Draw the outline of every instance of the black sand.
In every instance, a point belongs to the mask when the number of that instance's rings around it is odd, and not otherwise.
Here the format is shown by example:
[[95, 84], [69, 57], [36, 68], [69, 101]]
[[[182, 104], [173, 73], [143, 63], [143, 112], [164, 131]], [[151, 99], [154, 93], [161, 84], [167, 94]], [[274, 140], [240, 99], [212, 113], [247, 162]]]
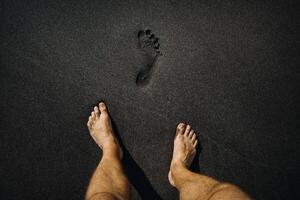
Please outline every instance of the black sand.
[[[127, 172], [134, 186], [133, 199], [177, 199], [177, 192], [168, 183], [167, 177], [171, 155], [175, 127], [179, 121], [189, 122], [200, 136], [202, 151], [195, 163], [194, 169], [212, 177], [237, 184], [256, 199], [296, 199], [297, 177], [299, 169], [299, 143], [297, 81], [299, 73], [299, 7], [293, 1], [285, 1], [269, 3], [264, 1], [165, 1], [47, 1], [1, 1], [1, 48], [0, 151], [0, 199], [82, 199], [89, 179], [99, 159], [99, 151], [88, 134], [86, 123], [90, 111], [102, 98], [106, 101], [123, 143], [128, 151], [124, 156]], [[149, 29], [158, 37], [162, 54], [155, 63], [155, 68], [146, 84], [136, 85], [137, 75], [144, 66], [149, 64], [138, 45], [138, 31]]]

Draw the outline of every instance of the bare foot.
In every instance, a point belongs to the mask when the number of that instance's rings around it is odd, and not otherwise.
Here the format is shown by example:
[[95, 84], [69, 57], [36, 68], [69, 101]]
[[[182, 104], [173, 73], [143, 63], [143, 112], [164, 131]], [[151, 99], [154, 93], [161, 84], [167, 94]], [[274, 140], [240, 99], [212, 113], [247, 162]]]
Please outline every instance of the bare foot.
[[90, 134], [98, 146], [104, 151], [109, 151], [116, 152], [120, 157], [121, 160], [122, 158], [123, 154], [119, 144], [115, 136], [112, 128], [110, 116], [109, 116], [106, 105], [102, 102], [99, 102], [99, 107], [95, 106], [93, 111], [92, 111], [88, 121], [87, 124]]
[[[174, 146], [173, 155], [171, 163], [171, 167], [177, 165], [177, 164], [185, 166], [187, 168], [189, 168], [196, 154], [196, 148], [195, 148], [198, 142], [196, 138], [196, 133], [195, 135], [194, 131], [190, 125], [186, 125], [183, 123], [179, 123], [176, 130], [176, 135], [174, 141]], [[175, 186], [171, 171], [169, 171], [168, 177], [171, 185]]]

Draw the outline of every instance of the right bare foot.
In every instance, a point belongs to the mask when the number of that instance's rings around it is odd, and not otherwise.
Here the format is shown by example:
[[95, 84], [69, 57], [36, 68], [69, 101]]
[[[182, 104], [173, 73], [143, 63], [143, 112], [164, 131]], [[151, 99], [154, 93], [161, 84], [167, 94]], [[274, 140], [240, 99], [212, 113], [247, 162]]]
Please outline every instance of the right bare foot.
[[[189, 168], [196, 154], [196, 148], [195, 148], [198, 142], [196, 138], [196, 133], [195, 135], [194, 131], [190, 125], [185, 125], [184, 123], [180, 123], [177, 127], [176, 134], [174, 141], [174, 146], [173, 155], [170, 168], [171, 169], [177, 166], [182, 166], [188, 168]], [[175, 186], [175, 185], [173, 177], [172, 170], [170, 170], [168, 175], [169, 181], [171, 185]]]
[[91, 136], [99, 147], [104, 151], [102, 152], [113, 152], [114, 155], [118, 155], [121, 160], [122, 158], [122, 151], [118, 142], [116, 138], [115, 137], [111, 123], [111, 120], [107, 110], [107, 108], [104, 102], [100, 102], [99, 107], [95, 106], [93, 111], [92, 111], [88, 121], [87, 124], [89, 131]]

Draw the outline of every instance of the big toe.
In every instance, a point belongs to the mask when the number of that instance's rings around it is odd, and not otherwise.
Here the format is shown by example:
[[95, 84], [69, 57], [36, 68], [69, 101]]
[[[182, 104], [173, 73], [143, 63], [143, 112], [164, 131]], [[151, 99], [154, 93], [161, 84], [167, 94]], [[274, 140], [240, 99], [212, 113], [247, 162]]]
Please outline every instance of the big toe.
[[181, 134], [183, 134], [185, 130], [186, 125], [183, 123], [179, 123], [176, 130], [176, 135]]
[[99, 105], [99, 109], [101, 113], [102, 114], [107, 113], [107, 108], [104, 102], [100, 102]]

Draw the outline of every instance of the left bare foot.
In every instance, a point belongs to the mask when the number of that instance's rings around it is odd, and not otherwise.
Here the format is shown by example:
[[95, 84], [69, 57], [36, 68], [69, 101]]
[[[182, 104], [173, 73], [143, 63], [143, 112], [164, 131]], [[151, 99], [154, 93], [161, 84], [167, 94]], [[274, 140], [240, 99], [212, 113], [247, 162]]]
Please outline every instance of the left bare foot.
[[87, 124], [90, 134], [96, 143], [103, 151], [103, 152], [108, 151], [115, 151], [120, 157], [122, 160], [122, 150], [115, 136], [112, 128], [110, 116], [109, 116], [106, 105], [105, 106], [104, 102], [99, 102], [99, 107], [95, 106], [93, 111], [92, 111], [88, 121]]

